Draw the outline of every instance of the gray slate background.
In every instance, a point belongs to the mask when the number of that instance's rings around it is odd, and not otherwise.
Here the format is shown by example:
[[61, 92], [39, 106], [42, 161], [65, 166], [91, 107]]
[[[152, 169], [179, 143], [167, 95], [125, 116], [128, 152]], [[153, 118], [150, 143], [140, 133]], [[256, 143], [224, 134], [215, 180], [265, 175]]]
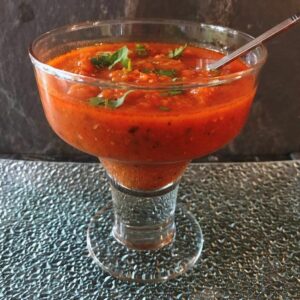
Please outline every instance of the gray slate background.
[[[80, 21], [102, 19], [113, 19], [118, 17], [173, 18], [191, 20], [228, 26], [256, 35], [300, 10], [300, 0], [200, 0], [94, 0], [54, 0], [50, 1], [16, 0], [0, 0], [0, 138], [0, 156], [11, 155], [27, 157], [52, 158], [62, 160], [80, 160], [87, 161], [93, 159], [62, 142], [50, 129], [44, 117], [38, 95], [31, 66], [26, 49], [31, 41], [40, 34], [55, 27]], [[288, 158], [290, 153], [300, 151], [300, 25], [268, 43], [269, 58], [261, 77], [261, 82], [248, 124], [239, 138], [217, 153], [220, 160], [253, 160], [259, 157], [263, 159], [275, 159]]]

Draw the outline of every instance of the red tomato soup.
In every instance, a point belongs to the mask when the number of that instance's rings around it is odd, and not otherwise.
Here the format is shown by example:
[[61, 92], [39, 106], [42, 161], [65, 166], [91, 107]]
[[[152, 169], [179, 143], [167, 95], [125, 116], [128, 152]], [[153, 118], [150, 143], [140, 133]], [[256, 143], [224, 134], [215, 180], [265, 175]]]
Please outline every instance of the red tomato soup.
[[[123, 185], [131, 189], [144, 190], [158, 189], [178, 179], [182, 174], [191, 159], [204, 156], [220, 148], [237, 135], [245, 123], [256, 90], [255, 79], [251, 74], [229, 83], [208, 87], [181, 88], [181, 85], [197, 82], [207, 83], [212, 77], [246, 70], [247, 66], [241, 60], [237, 60], [216, 72], [207, 72], [202, 66], [204, 60], [215, 60], [222, 57], [221, 53], [198, 47], [174, 44], [158, 43], [105, 43], [73, 50], [48, 61], [49, 65], [62, 70], [95, 78], [108, 83], [118, 83], [120, 88], [107, 87], [103, 88], [67, 80], [50, 75], [37, 70], [38, 85], [45, 113], [50, 124], [56, 133], [67, 142], [77, 148], [100, 158], [108, 173]], [[149, 87], [165, 86], [169, 85], [169, 89], [149, 89]], [[128, 88], [128, 84], [135, 84], [138, 88]]]

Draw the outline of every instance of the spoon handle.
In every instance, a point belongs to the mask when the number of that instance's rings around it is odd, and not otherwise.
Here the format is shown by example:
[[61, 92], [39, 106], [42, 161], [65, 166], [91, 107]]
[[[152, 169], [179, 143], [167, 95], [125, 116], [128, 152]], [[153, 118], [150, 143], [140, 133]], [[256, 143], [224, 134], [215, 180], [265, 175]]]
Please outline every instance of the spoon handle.
[[208, 65], [207, 68], [209, 70], [214, 70], [219, 68], [229, 63], [238, 57], [244, 54], [258, 45], [276, 35], [283, 31], [300, 20], [300, 13], [298, 13], [289, 18], [277, 25], [273, 27], [259, 36], [243, 46], [228, 55], [225, 56], [221, 59], [215, 62]]

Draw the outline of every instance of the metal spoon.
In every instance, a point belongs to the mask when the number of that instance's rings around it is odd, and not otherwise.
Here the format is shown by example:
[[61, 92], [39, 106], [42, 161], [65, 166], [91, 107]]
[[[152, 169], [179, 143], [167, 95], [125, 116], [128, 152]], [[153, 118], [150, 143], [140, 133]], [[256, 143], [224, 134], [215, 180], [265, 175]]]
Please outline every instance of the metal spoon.
[[296, 23], [300, 20], [300, 13], [298, 13], [289, 18], [277, 25], [273, 27], [253, 40], [241, 47], [236, 50], [228, 55], [224, 56], [223, 58], [213, 63], [207, 65], [206, 68], [209, 70], [215, 70], [229, 63], [238, 57], [244, 54], [258, 45], [276, 35], [288, 28]]

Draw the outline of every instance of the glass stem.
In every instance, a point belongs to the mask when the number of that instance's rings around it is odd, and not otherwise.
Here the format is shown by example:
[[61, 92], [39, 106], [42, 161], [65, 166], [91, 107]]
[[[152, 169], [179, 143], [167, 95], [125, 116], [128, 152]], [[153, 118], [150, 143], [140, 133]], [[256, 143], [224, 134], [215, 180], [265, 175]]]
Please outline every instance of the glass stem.
[[178, 187], [178, 183], [158, 191], [142, 192], [129, 190], [112, 181], [111, 186], [112, 197], [113, 201], [114, 217], [113, 236], [120, 242], [130, 248], [138, 250], [151, 250], [158, 249], [172, 242], [175, 235], [175, 225], [174, 218]]

